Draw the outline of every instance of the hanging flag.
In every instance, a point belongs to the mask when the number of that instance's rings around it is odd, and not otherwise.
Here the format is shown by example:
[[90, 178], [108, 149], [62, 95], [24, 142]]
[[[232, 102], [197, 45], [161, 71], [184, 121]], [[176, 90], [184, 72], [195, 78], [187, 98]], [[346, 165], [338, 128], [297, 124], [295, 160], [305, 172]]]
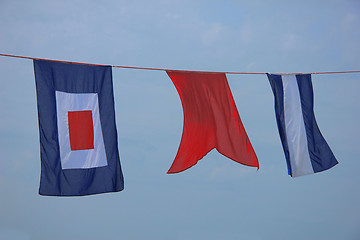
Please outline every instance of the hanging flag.
[[183, 132], [181, 142], [175, 159], [168, 173], [175, 173], [183, 171], [193, 166], [210, 151], [215, 148], [223, 155], [235, 161], [248, 166], [259, 167], [258, 161], [255, 153], [243, 126], [234, 101], [232, 95], [231, 91], [224, 73], [207, 73], [176, 71], [167, 71], [167, 73], [176, 87], [182, 103], [184, 116]]
[[96, 66], [75, 64], [38, 60], [33, 60], [34, 66], [37, 96], [40, 137], [41, 163], [41, 173], [39, 194], [51, 196], [78, 196], [121, 191], [124, 187], [123, 178], [119, 158], [115, 118], [111, 66]]
[[332, 167], [338, 163], [330, 148], [321, 133], [316, 122], [313, 107], [313, 92], [311, 74], [291, 75], [279, 75], [267, 74], [269, 80], [275, 97], [275, 110], [278, 128], [284, 151], [287, 163], [289, 173], [292, 177], [296, 177], [323, 171]]

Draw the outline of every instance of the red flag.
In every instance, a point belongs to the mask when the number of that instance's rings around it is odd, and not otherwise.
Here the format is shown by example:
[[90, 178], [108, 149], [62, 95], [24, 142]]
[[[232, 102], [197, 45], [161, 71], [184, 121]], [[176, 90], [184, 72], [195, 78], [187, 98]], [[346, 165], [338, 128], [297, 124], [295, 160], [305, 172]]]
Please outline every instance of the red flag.
[[179, 71], [167, 71], [179, 94], [183, 106], [184, 120], [183, 132], [181, 142], [175, 159], [171, 167], [167, 173], [175, 173], [183, 171], [193, 166], [210, 151], [215, 148], [223, 155], [239, 163], [250, 166], [259, 167], [258, 161], [256, 155], [244, 129], [229, 86], [226, 77], [225, 73], [206, 73]]

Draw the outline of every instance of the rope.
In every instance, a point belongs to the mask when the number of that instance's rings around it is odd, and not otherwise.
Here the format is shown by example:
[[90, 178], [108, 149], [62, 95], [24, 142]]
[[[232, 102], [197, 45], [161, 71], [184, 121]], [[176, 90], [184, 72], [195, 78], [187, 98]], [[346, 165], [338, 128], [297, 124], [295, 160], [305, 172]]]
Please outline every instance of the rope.
[[[185, 70], [171, 69], [159, 68], [143, 67], [129, 66], [115, 65], [111, 65], [112, 67], [117, 68], [132, 69], [143, 70], [164, 71], [181, 71], [188, 72], [211, 73], [215, 74], [216, 73], [233, 74], [237, 74], [262, 75], [267, 73], [265, 72], [231, 72], [209, 71], [197, 71]], [[107, 66], [109, 65], [78, 62], [77, 62], [58, 60], [39, 58], [29, 57], [17, 55], [13, 55], [0, 53], [0, 56], [18, 58], [36, 60], [40, 60], [58, 62], [76, 64], [88, 65], [99, 66]], [[356, 70], [354, 71], [333, 71], [323, 72], [301, 73], [277, 73], [275, 74], [282, 75], [290, 75], [311, 74], [330, 74], [351, 73], [360, 73], [360, 70]]]

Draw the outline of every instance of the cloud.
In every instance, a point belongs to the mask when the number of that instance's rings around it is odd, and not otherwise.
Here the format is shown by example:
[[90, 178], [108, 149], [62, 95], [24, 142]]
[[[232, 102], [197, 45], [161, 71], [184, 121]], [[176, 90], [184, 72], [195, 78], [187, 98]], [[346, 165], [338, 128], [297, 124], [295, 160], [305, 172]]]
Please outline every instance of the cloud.
[[300, 46], [301, 48], [301, 40], [299, 35], [293, 33], [289, 33], [284, 35], [281, 41], [282, 42], [281, 46], [283, 50], [287, 51], [290, 50], [299, 49]]
[[221, 25], [223, 24], [218, 23], [214, 23], [203, 33], [202, 37], [203, 43], [208, 44], [212, 44], [219, 40], [220, 39], [222, 34], [223, 34], [225, 27]]

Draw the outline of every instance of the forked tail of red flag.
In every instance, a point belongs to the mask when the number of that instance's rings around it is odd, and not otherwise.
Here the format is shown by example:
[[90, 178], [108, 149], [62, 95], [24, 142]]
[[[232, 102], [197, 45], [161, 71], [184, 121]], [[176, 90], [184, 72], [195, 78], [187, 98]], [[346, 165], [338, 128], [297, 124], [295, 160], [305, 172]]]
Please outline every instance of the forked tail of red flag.
[[210, 73], [179, 71], [166, 71], [176, 88], [180, 97], [182, 104], [184, 116], [184, 122], [181, 142], [175, 159], [168, 173], [177, 173], [186, 170], [194, 165], [210, 151], [215, 148], [223, 155], [237, 162], [245, 165], [259, 168], [258, 159], [250, 142], [242, 123], [229, 87], [225, 73]]

